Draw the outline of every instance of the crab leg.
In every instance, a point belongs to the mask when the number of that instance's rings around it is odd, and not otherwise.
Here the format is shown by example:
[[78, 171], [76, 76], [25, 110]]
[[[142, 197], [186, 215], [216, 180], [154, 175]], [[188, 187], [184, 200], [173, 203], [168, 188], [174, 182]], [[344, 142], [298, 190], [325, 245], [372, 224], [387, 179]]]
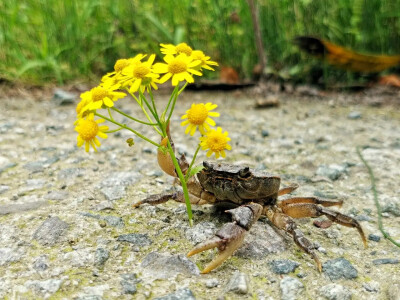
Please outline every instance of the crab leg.
[[351, 217], [330, 209], [325, 208], [315, 204], [307, 203], [293, 203], [281, 207], [283, 212], [284, 213], [294, 218], [317, 217], [323, 215], [327, 216], [330, 220], [344, 226], [348, 227], [352, 227], [357, 229], [362, 239], [365, 248], [367, 248], [367, 241], [365, 235], [361, 226], [357, 220]]
[[289, 204], [306, 204], [304, 203], [320, 204], [325, 207], [334, 206], [342, 206], [343, 202], [342, 200], [334, 200], [322, 199], [315, 197], [294, 197], [279, 201], [277, 205], [281, 208]]
[[278, 191], [278, 196], [284, 195], [292, 192], [298, 188], [299, 186], [299, 185], [295, 183], [287, 187], [283, 188]]
[[232, 215], [233, 222], [225, 224], [212, 238], [199, 244], [190, 251], [187, 255], [189, 257], [193, 255], [207, 250], [213, 248], [218, 248], [219, 252], [218, 256], [207, 265], [201, 273], [205, 274], [218, 267], [238, 249], [242, 245], [246, 232], [250, 229], [254, 222], [256, 222], [260, 216], [262, 211], [262, 206], [256, 203], [250, 203], [250, 204], [241, 206], [233, 209], [225, 211]]
[[276, 209], [268, 208], [264, 213], [273, 224], [277, 227], [292, 235], [293, 239], [298, 246], [312, 257], [316, 263], [317, 267], [320, 273], [322, 270], [322, 266], [320, 261], [317, 255], [314, 251], [315, 247], [304, 235], [300, 229], [298, 229], [296, 224], [292, 218], [285, 214], [277, 211]]

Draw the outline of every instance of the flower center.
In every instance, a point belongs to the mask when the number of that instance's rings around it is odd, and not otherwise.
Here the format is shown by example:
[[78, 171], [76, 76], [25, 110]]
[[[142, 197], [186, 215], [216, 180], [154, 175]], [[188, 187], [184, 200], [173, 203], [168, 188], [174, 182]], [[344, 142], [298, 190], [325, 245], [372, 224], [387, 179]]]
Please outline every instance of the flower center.
[[207, 142], [210, 149], [215, 152], [224, 150], [226, 148], [227, 142], [226, 137], [222, 134], [216, 131], [213, 131], [208, 133], [208, 137]]
[[192, 56], [194, 60], [203, 60], [205, 56], [203, 52], [199, 50], [196, 50], [192, 52], [191, 56]]
[[150, 73], [150, 68], [143, 64], [144, 63], [139, 63], [133, 70], [133, 76], [136, 78], [143, 79], [146, 75]]
[[123, 70], [123, 69], [129, 65], [129, 60], [127, 59], [120, 59], [118, 60], [117, 60], [114, 66], [114, 70], [117, 72], [119, 72]]
[[168, 65], [168, 72], [172, 74], [178, 74], [187, 71], [187, 64], [183, 60], [178, 57], [175, 57]]
[[92, 98], [93, 102], [100, 101], [101, 101], [106, 97], [108, 96], [108, 91], [102, 87], [96, 87], [92, 89]]
[[99, 130], [98, 124], [95, 121], [91, 120], [81, 120], [80, 125], [77, 130], [79, 134], [84, 141], [89, 141], [95, 138]]
[[189, 46], [185, 43], [181, 43], [177, 45], [175, 49], [178, 53], [183, 53], [187, 55], [188, 56], [190, 56], [192, 52], [192, 50], [190, 46]]
[[203, 103], [199, 103], [201, 104], [196, 104], [191, 107], [187, 113], [188, 119], [191, 124], [200, 125], [204, 123], [208, 116], [208, 111], [206, 107]]

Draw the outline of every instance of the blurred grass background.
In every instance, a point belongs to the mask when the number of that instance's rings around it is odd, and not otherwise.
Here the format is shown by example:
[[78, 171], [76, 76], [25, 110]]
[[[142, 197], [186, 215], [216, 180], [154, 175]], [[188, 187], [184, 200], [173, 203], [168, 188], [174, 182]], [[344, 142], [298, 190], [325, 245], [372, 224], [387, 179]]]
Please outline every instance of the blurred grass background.
[[[252, 20], [247, 1], [204, 0], [152, 1], [126, 0], [122, 1], [108, 0], [2, 0], [0, 4], [0, 80], [41, 86], [49, 82], [60, 84], [79, 82], [97, 81], [100, 75], [113, 69], [114, 62], [119, 58], [131, 57], [140, 52], [150, 52], [159, 53], [159, 43], [178, 43], [184, 41], [196, 49], [200, 49], [222, 65], [233, 67], [238, 70], [242, 78], [249, 78], [257, 59]], [[301, 0], [257, 0], [263, 41], [268, 60], [267, 65], [271, 71], [295, 80], [308, 81], [312, 68], [321, 68], [321, 63], [300, 52], [290, 41], [297, 35], [314, 35], [362, 52], [382, 54], [400, 54], [400, 0], [329, 0], [323, 1]], [[324, 75], [330, 74], [337, 81], [348, 79], [348, 73], [324, 67]]]

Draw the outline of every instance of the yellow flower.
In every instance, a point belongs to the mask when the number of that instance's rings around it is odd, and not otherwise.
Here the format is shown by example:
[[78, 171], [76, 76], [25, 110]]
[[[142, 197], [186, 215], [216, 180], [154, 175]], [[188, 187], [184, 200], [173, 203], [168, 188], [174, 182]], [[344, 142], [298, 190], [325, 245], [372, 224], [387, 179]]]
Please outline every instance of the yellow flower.
[[113, 83], [117, 83], [123, 69], [133, 64], [135, 64], [141, 61], [146, 55], [142, 54], [139, 54], [135, 56], [135, 57], [127, 59], [121, 59], [117, 60], [114, 66], [114, 71], [109, 73], [108, 73], [102, 77], [101, 81], [103, 82], [107, 81], [112, 80]]
[[200, 137], [200, 145], [203, 150], [207, 150], [208, 149], [207, 155], [209, 158], [214, 152], [217, 159], [221, 156], [224, 157], [226, 156], [225, 149], [227, 150], [231, 150], [231, 146], [227, 142], [231, 140], [228, 136], [228, 131], [223, 133], [221, 127], [218, 127], [217, 130], [212, 129], [208, 131], [207, 131], [205, 136]]
[[219, 117], [220, 114], [216, 112], [209, 112], [218, 106], [211, 103], [203, 104], [204, 103], [195, 104], [193, 103], [190, 109], [185, 112], [187, 113], [180, 118], [183, 119], [188, 119], [181, 123], [181, 126], [188, 126], [185, 131], [185, 135], [189, 133], [193, 136], [198, 126], [201, 134], [204, 135], [206, 131], [210, 129], [209, 125], [215, 126], [215, 121], [209, 117]]
[[186, 81], [193, 84], [194, 80], [191, 74], [202, 76], [202, 73], [195, 69], [194, 69], [202, 62], [198, 60], [194, 61], [192, 57], [182, 53], [175, 57], [171, 54], [167, 54], [164, 58], [165, 63], [156, 63], [153, 68], [155, 73], [167, 73], [159, 80], [160, 84], [165, 82], [172, 77], [172, 85], [175, 86], [181, 81]]
[[211, 64], [213, 66], [218, 66], [218, 63], [213, 61], [210, 61], [210, 57], [205, 55], [202, 50], [193, 50], [191, 56], [192, 56], [194, 60], [200, 60], [201, 62], [200, 67], [203, 68], [210, 70], [215, 71], [211, 66], [210, 68]]
[[143, 92], [146, 87], [148, 88], [153, 87], [154, 89], [158, 89], [155, 83], [159, 83], [157, 79], [159, 75], [154, 73], [152, 69], [152, 65], [156, 56], [153, 53], [145, 63], [140, 61], [136, 63], [131, 64], [123, 69], [121, 73], [120, 80], [123, 86], [130, 86], [129, 92], [134, 93], [141, 87]]
[[78, 119], [78, 125], [74, 128], [78, 132], [77, 143], [77, 147], [81, 147], [84, 143], [86, 152], [89, 152], [90, 145], [97, 152], [96, 145], [98, 148], [101, 144], [97, 138], [97, 136], [102, 137], [100, 138], [106, 139], [108, 135], [104, 132], [108, 130], [108, 126], [100, 126], [98, 125], [106, 120], [103, 119], [99, 119], [95, 121], [94, 118], [94, 114], [90, 113], [86, 119]]
[[165, 54], [166, 55], [172, 55], [179, 54], [183, 53], [189, 56], [192, 54], [192, 48], [185, 43], [181, 43], [177, 45], [169, 44], [160, 44], [162, 48], [160, 49], [161, 53]]
[[81, 96], [82, 100], [86, 101], [86, 105], [80, 110], [82, 114], [87, 111], [91, 111], [99, 109], [103, 107], [103, 106], [110, 107], [114, 106], [114, 102], [121, 98], [123, 98], [127, 95], [124, 93], [115, 91], [121, 86], [118, 84], [113, 85], [111, 81], [106, 81], [98, 86], [93, 88], [88, 92], [82, 93]]

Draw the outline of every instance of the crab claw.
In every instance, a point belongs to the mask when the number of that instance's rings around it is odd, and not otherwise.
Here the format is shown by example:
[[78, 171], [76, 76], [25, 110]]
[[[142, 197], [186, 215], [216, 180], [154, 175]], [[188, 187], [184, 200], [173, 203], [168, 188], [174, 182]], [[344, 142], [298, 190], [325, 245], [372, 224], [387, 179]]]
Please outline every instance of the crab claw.
[[246, 230], [242, 227], [233, 222], [226, 224], [216, 233], [214, 237], [204, 242], [199, 244], [190, 251], [187, 255], [189, 257], [193, 255], [215, 247], [218, 248], [219, 252], [218, 256], [207, 265], [201, 273], [204, 274], [209, 272], [221, 265], [224, 261], [232, 255], [236, 249], [237, 249], [242, 245], [244, 238]]

